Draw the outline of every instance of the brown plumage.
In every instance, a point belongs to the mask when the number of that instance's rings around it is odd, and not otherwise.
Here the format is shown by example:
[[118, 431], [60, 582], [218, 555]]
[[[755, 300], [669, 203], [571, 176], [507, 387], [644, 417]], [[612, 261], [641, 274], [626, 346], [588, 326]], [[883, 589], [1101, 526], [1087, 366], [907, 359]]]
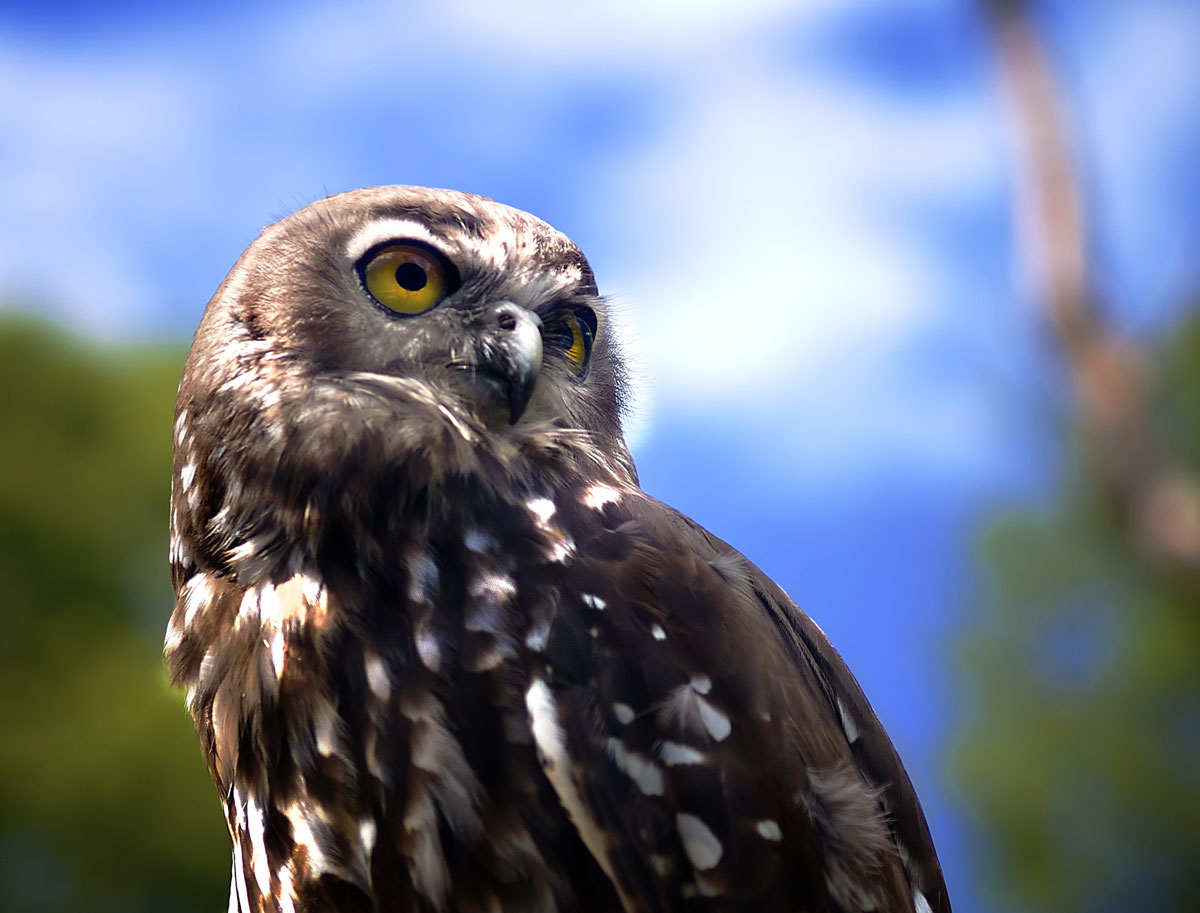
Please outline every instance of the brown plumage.
[[479, 196], [395, 186], [354, 192], [320, 201], [265, 230], [234, 267], [205, 311], [185, 370], [176, 410], [171, 561], [178, 599], [165, 650], [173, 681], [188, 690], [188, 705], [226, 812], [233, 843], [232, 911], [949, 911], [945, 888], [922, 812], [898, 757], [849, 671], [817, 627], [770, 580], [732, 548], [642, 492], [620, 430], [623, 371], [589, 265], [573, 243], [540, 221]]

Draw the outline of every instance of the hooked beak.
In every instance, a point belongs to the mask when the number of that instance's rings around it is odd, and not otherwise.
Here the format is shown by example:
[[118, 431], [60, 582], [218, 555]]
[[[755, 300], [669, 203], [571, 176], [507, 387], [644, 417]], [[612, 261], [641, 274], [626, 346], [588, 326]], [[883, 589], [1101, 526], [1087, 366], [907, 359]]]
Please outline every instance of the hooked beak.
[[542, 322], [538, 315], [511, 302], [500, 302], [495, 307], [491, 320], [492, 324], [486, 362], [478, 366], [480, 372], [499, 385], [509, 410], [509, 424], [515, 424], [523, 414], [532, 396], [539, 377], [543, 354]]

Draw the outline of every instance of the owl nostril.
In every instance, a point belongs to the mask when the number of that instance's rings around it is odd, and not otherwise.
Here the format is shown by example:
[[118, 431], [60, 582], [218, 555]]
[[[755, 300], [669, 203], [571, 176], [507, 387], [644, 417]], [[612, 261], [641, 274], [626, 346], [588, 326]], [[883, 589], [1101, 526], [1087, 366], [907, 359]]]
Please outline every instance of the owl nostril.
[[509, 301], [503, 301], [496, 304], [493, 314], [494, 326], [504, 333], [520, 332], [527, 325], [535, 329], [540, 334], [542, 327], [542, 321], [536, 313]]

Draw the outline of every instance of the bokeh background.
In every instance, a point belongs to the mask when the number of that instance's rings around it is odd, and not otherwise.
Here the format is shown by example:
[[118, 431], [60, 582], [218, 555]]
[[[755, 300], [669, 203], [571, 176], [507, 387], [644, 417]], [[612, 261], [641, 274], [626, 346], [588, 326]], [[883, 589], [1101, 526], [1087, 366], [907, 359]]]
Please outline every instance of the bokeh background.
[[229, 874], [223, 821], [178, 695], [168, 691], [160, 664], [160, 641], [172, 604], [165, 561], [171, 406], [187, 343], [208, 297], [258, 228], [325, 194], [372, 184], [411, 183], [471, 190], [538, 214], [579, 241], [619, 313], [638, 388], [630, 435], [645, 487], [737, 545], [803, 604], [842, 650], [896, 741], [924, 801], [957, 911], [1200, 910], [1200, 320], [1200, 5], [1193, 1], [735, 0], [582, 4], [457, 0], [435, 3], [76, 3], [3, 1], [0, 18], [0, 906], [2, 911], [209, 911], [223, 908]]

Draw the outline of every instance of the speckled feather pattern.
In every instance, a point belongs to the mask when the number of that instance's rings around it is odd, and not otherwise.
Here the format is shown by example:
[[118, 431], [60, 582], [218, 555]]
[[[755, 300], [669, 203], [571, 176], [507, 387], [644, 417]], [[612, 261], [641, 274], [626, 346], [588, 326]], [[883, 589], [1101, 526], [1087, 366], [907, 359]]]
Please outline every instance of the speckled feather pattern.
[[[267, 229], [237, 264], [207, 309], [185, 371], [176, 411], [171, 558], [178, 601], [167, 632], [166, 657], [172, 680], [182, 688], [226, 814], [233, 847], [230, 911], [252, 911], [949, 911], [945, 888], [923, 815], [900, 761], [854, 679], [821, 632], [774, 584], [735, 550], [642, 492], [619, 430], [623, 371], [588, 265], [572, 242], [534, 218], [475, 196], [418, 188], [379, 188], [326, 199]], [[499, 298], [540, 313], [566, 304], [594, 308], [599, 326], [586, 381], [570, 377], [547, 357], [527, 413], [511, 425], [438, 369], [438, 352], [469, 344], [485, 304]], [[371, 306], [353, 277], [353, 258], [397, 232], [438, 247], [463, 271], [462, 289], [423, 320], [397, 320]]]

